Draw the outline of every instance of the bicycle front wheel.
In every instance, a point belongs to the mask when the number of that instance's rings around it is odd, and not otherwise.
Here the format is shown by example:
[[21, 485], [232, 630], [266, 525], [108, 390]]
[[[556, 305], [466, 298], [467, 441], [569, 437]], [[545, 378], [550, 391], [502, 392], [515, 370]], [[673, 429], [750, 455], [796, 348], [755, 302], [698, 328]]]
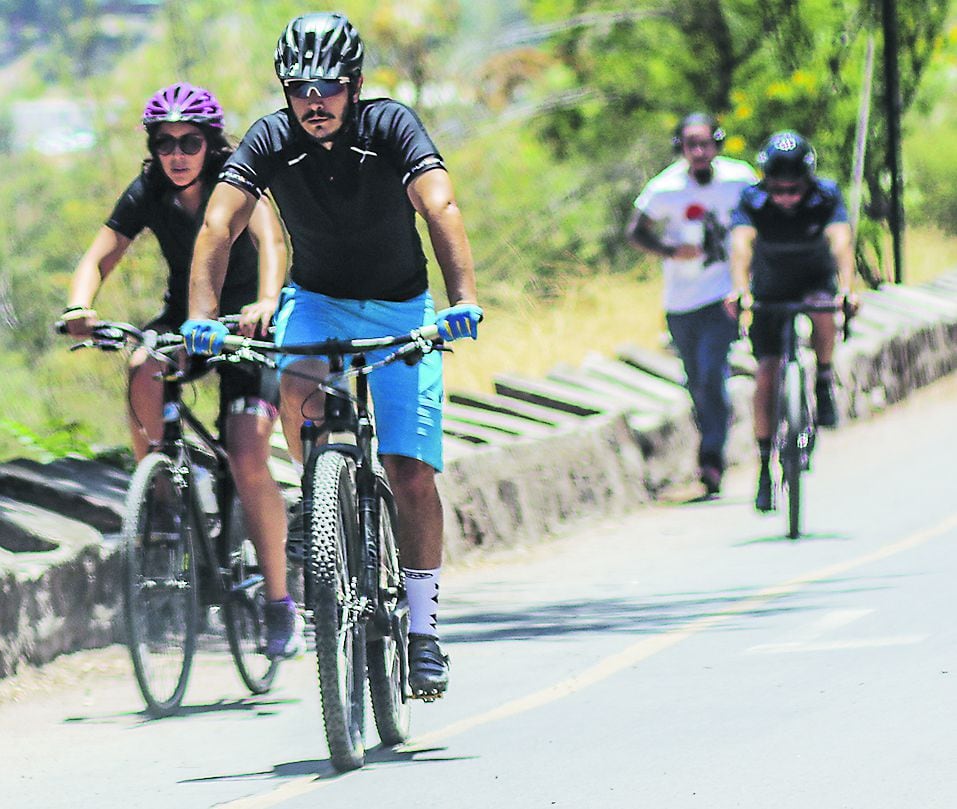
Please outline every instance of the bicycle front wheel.
[[264, 578], [259, 569], [254, 547], [246, 532], [241, 505], [237, 497], [232, 503], [227, 536], [230, 574], [230, 589], [223, 607], [223, 617], [230, 649], [241, 680], [253, 694], [264, 694], [270, 690], [280, 662], [265, 657], [265, 610], [266, 600]]
[[379, 611], [376, 617], [380, 636], [367, 643], [368, 672], [371, 700], [375, 722], [382, 743], [388, 747], [408, 740], [411, 720], [411, 701], [405, 696], [407, 642], [409, 621], [408, 608], [394, 529], [396, 518], [394, 506], [384, 475], [378, 474], [377, 479], [379, 518]]
[[182, 479], [176, 474], [172, 460], [159, 452], [146, 456], [137, 467], [127, 494], [123, 524], [123, 592], [128, 645], [137, 682], [149, 712], [155, 716], [169, 715], [180, 705], [185, 692], [196, 644], [198, 609], [194, 545], [195, 515]]
[[313, 478], [313, 500], [311, 513], [305, 516], [310, 533], [306, 574], [312, 577], [312, 607], [320, 691], [326, 735], [332, 763], [340, 771], [355, 769], [364, 763], [365, 681], [366, 668], [363, 606], [358, 591], [362, 554], [358, 522], [353, 461], [341, 453], [330, 451], [315, 454]]
[[806, 427], [804, 419], [804, 387], [801, 366], [794, 360], [786, 366], [784, 381], [785, 415], [787, 427], [781, 452], [782, 478], [788, 501], [788, 537], [794, 539], [801, 535], [801, 476], [803, 469], [800, 441]]

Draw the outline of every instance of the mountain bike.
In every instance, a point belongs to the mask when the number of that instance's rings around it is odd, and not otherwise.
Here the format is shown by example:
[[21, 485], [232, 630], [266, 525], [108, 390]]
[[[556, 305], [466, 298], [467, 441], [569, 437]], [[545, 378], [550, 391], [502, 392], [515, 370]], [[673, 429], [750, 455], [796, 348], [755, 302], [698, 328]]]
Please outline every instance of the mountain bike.
[[202, 373], [181, 368], [175, 357], [183, 351], [182, 336], [142, 331], [127, 323], [99, 322], [89, 337], [70, 349], [95, 348], [105, 351], [131, 351], [142, 346], [168, 369], [163, 376], [163, 437], [158, 447], [139, 462], [132, 477], [124, 505], [122, 552], [124, 621], [134, 673], [149, 714], [158, 717], [174, 713], [181, 704], [187, 686], [204, 608], [217, 607], [224, 623], [229, 648], [242, 681], [254, 695], [269, 691], [279, 664], [265, 657], [265, 589], [252, 544], [247, 535], [225, 448], [182, 400], [182, 387]]
[[[778, 470], [774, 482], [775, 488], [787, 498], [787, 536], [793, 540], [801, 536], [802, 494], [801, 475], [810, 470], [810, 462], [816, 439], [816, 423], [815, 402], [809, 394], [809, 375], [811, 371], [802, 355], [797, 326], [798, 316], [821, 312], [838, 312], [842, 307], [832, 303], [752, 301], [751, 310], [782, 315], [782, 349], [774, 405], [776, 429], [772, 437], [771, 470]], [[844, 340], [848, 337], [850, 316], [844, 308]]]
[[[365, 683], [367, 676], [375, 722], [382, 743], [390, 747], [408, 739], [411, 714], [407, 653], [409, 619], [404, 580], [395, 533], [397, 523], [396, 504], [387, 479], [374, 451], [374, 421], [369, 404], [368, 374], [395, 361], [417, 362], [426, 353], [440, 348], [437, 326], [425, 326], [401, 336], [350, 340], [334, 340], [282, 349], [282, 353], [326, 358], [329, 372], [321, 378], [306, 375], [326, 394], [322, 421], [305, 420], [301, 430], [304, 464], [301, 514], [304, 604], [307, 618], [314, 627], [318, 676], [326, 737], [333, 765], [342, 772], [364, 765]], [[275, 346], [240, 337], [226, 337], [224, 350], [242, 359], [271, 363], [262, 352], [277, 352]], [[400, 346], [377, 361], [367, 363], [366, 352]], [[349, 433], [355, 443], [326, 443], [332, 433]], [[283, 374], [298, 374], [294, 365]], [[345, 369], [345, 358], [351, 356], [350, 368]]]

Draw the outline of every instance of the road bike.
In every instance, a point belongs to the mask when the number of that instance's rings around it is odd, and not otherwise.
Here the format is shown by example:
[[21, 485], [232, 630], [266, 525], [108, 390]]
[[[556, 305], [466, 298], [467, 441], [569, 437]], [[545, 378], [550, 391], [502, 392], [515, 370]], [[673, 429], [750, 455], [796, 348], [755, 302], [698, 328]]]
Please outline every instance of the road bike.
[[[413, 364], [431, 350], [441, 349], [437, 326], [423, 326], [404, 335], [380, 338], [326, 341], [281, 349], [284, 354], [323, 357], [328, 363], [328, 373], [321, 377], [307, 375], [325, 395], [323, 420], [306, 420], [302, 425], [303, 461], [301, 523], [305, 615], [314, 628], [318, 676], [326, 737], [333, 765], [342, 772], [363, 766], [365, 759], [365, 683], [367, 677], [375, 722], [382, 743], [390, 747], [408, 739], [411, 714], [407, 653], [409, 618], [404, 580], [395, 533], [397, 522], [396, 505], [389, 483], [375, 453], [373, 415], [369, 405], [368, 374], [397, 360]], [[224, 350], [237, 359], [272, 364], [265, 354], [279, 351], [272, 345], [241, 337], [225, 337]], [[380, 360], [367, 362], [366, 352], [397, 347]], [[348, 434], [354, 443], [327, 443], [332, 434]], [[294, 365], [283, 374], [299, 374]], [[352, 357], [348, 370], [344, 358]]]
[[175, 357], [183, 351], [183, 340], [179, 334], [158, 334], [119, 322], [96, 323], [89, 338], [75, 344], [70, 350], [92, 347], [105, 351], [131, 351], [141, 347], [163, 364], [163, 437], [158, 447], [143, 458], [136, 467], [125, 500], [122, 534], [123, 604], [127, 641], [136, 680], [149, 714], [158, 717], [174, 713], [182, 703], [197, 646], [197, 638], [207, 608], [213, 608], [222, 617], [229, 648], [242, 681], [254, 695], [268, 692], [279, 664], [265, 657], [265, 588], [252, 543], [248, 537], [225, 449], [181, 398], [182, 387], [206, 371], [191, 362], [184, 371]]
[[[843, 308], [833, 303], [752, 301], [751, 307], [754, 312], [763, 311], [782, 318], [782, 346], [779, 370], [773, 407], [775, 431], [772, 437], [771, 464], [775, 490], [787, 498], [787, 536], [792, 539], [800, 538], [802, 510], [802, 474], [810, 470], [810, 463], [816, 440], [816, 402], [809, 394], [810, 369], [802, 354], [797, 323], [800, 315], [822, 312], [835, 313]], [[844, 307], [844, 340], [849, 335], [850, 312]]]

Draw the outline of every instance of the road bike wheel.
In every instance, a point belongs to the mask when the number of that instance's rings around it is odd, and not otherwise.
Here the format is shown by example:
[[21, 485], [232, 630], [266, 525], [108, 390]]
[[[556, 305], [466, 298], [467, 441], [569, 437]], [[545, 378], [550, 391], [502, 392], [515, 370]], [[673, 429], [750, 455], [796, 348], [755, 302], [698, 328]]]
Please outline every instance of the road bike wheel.
[[793, 539], [800, 536], [801, 506], [801, 476], [803, 469], [800, 442], [806, 427], [804, 416], [804, 396], [802, 370], [799, 364], [795, 361], [790, 363], [785, 370], [784, 386], [785, 414], [787, 426], [781, 457], [783, 484], [787, 491], [788, 509], [788, 537]]
[[313, 616], [320, 691], [327, 740], [333, 765], [340, 771], [355, 769], [364, 763], [365, 684], [366, 664], [363, 608], [357, 588], [361, 566], [362, 552], [357, 513], [353, 462], [339, 452], [321, 452], [315, 457], [312, 512], [306, 516], [310, 532], [307, 570], [313, 581]]
[[185, 692], [196, 645], [198, 614], [197, 585], [194, 546], [195, 516], [187, 491], [170, 458], [163, 453], [152, 453], [144, 458], [137, 467], [127, 494], [123, 521], [124, 613], [129, 648], [136, 680], [150, 713], [155, 716], [169, 715], [179, 707]]
[[227, 540], [231, 587], [223, 607], [223, 617], [230, 649], [241, 679], [252, 694], [264, 694], [270, 690], [279, 665], [279, 660], [271, 660], [265, 656], [266, 637], [265, 626], [265, 613], [266, 599], [264, 579], [259, 570], [254, 547], [247, 534], [241, 506], [237, 497], [233, 499]]
[[367, 661], [371, 700], [375, 722], [382, 743], [387, 746], [399, 744], [409, 738], [411, 715], [411, 701], [405, 696], [407, 642], [409, 621], [408, 609], [394, 529], [396, 522], [394, 502], [388, 494], [388, 485], [383, 475], [377, 475], [379, 514], [379, 612], [376, 618], [386, 623], [381, 628], [382, 636], [367, 643]]

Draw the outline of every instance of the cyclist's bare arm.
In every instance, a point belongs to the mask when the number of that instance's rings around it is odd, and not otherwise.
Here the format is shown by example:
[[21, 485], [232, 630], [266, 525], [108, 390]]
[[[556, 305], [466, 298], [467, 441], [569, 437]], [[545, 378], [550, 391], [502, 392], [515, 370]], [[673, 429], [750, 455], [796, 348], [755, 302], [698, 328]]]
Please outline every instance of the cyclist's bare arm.
[[258, 253], [259, 282], [257, 301], [242, 308], [239, 330], [244, 336], [253, 337], [258, 330], [264, 332], [269, 324], [278, 304], [279, 295], [285, 282], [287, 262], [287, 252], [282, 227], [270, 201], [264, 196], [256, 204], [249, 221], [248, 230]]
[[258, 201], [254, 195], [226, 183], [218, 183], [210, 198], [202, 225], [195, 244], [190, 274], [189, 317], [193, 319], [215, 318], [219, 310], [219, 299], [228, 264], [231, 247], [239, 235], [248, 225]]
[[421, 174], [410, 182], [407, 192], [413, 206], [426, 222], [432, 245], [444, 279], [450, 305], [478, 302], [473, 259], [461, 212], [456, 202], [450, 177], [444, 169], [432, 169]]
[[67, 311], [64, 317], [69, 335], [75, 336], [87, 336], [96, 318], [96, 313], [92, 307], [97, 293], [103, 281], [111, 273], [130, 245], [131, 240], [118, 232], [104, 225], [100, 229], [91, 244], [78, 263], [71, 280], [67, 303]]
[[847, 299], [852, 312], [857, 310], [857, 302], [853, 292], [853, 281], [855, 273], [855, 262], [853, 242], [853, 235], [849, 224], [844, 222], [838, 222], [828, 225], [825, 229], [825, 236], [829, 243], [831, 251], [837, 265], [840, 294]]
[[732, 284], [732, 292], [725, 301], [725, 308], [732, 317], [737, 317], [739, 303], [742, 299], [746, 302], [750, 300], [750, 270], [753, 253], [753, 247], [758, 231], [751, 225], [736, 225], [731, 232], [731, 242], [730, 265]]

